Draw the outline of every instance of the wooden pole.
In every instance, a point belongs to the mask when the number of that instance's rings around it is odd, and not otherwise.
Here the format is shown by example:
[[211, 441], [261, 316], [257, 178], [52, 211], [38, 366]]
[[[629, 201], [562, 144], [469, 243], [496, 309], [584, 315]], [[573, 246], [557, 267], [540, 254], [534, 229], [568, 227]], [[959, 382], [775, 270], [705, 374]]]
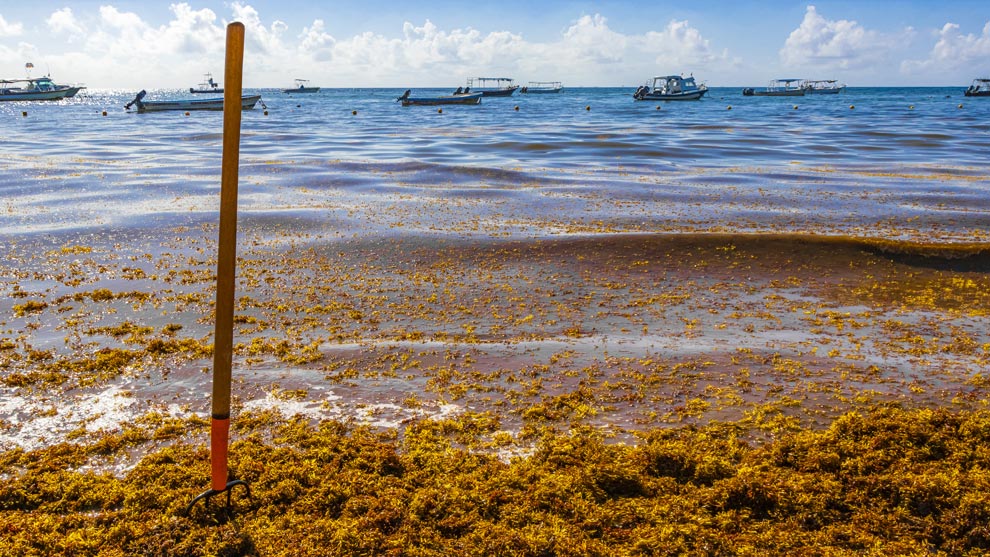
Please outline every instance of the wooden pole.
[[225, 71], [224, 80], [223, 139], [217, 279], [211, 431], [211, 487], [215, 492], [227, 489], [233, 331], [233, 315], [235, 291], [238, 173], [241, 117], [242, 75], [245, 29], [243, 23], [235, 22], [227, 26]]

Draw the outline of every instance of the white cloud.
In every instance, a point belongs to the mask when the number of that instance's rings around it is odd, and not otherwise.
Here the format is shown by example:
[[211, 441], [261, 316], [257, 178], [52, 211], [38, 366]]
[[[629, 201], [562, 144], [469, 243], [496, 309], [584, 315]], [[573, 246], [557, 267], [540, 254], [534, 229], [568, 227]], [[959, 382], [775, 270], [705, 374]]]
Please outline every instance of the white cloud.
[[60, 34], [66, 34], [70, 36], [70, 40], [85, 34], [86, 30], [76, 19], [71, 9], [66, 7], [52, 13], [46, 22], [49, 28], [53, 33]]
[[21, 35], [23, 32], [23, 25], [20, 23], [8, 23], [2, 15], [0, 15], [0, 38], [5, 37], [13, 37]]
[[947, 23], [937, 32], [938, 40], [925, 60], [906, 60], [901, 65], [902, 74], [912, 74], [922, 71], [943, 76], [956, 76], [960, 78], [966, 77], [966, 72], [971, 72], [973, 68], [978, 68], [977, 72], [986, 72], [988, 59], [990, 59], [990, 20], [982, 28], [981, 35], [960, 33], [960, 25], [953, 23]]
[[814, 5], [808, 5], [802, 22], [798, 28], [791, 32], [779, 53], [781, 61], [786, 67], [797, 68], [809, 66], [819, 69], [860, 69], [876, 65], [889, 57], [893, 48], [898, 44], [897, 38], [866, 29], [855, 21], [845, 20], [829, 20], [819, 14]]

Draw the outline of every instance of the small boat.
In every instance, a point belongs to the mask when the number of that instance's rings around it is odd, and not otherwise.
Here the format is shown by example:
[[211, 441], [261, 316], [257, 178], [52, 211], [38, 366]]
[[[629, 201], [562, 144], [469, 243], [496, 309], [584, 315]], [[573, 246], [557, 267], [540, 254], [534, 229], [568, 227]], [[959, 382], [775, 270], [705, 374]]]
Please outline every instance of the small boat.
[[514, 84], [513, 79], [501, 77], [496, 78], [486, 77], [477, 77], [475, 78], [469, 78], [467, 82], [467, 88], [486, 97], [505, 97], [510, 96], [520, 87]]
[[86, 87], [80, 86], [56, 85], [49, 76], [44, 77], [9, 80], [0, 80], [0, 101], [24, 101], [47, 100], [58, 100], [72, 97]]
[[[130, 109], [132, 105], [137, 107], [137, 112], [172, 111], [215, 110], [223, 110], [224, 104], [224, 98], [192, 99], [187, 99], [164, 101], [143, 101], [147, 91], [143, 90], [136, 95], [135, 99], [125, 105], [125, 109]], [[261, 95], [243, 95], [241, 99], [242, 110], [252, 109], [261, 99]]]
[[308, 80], [300, 79], [295, 79], [296, 87], [283, 89], [283, 92], [288, 94], [295, 93], [315, 93], [319, 91], [320, 87], [307, 86]]
[[529, 82], [527, 86], [522, 87], [520, 90], [520, 94], [543, 94], [560, 93], [562, 90], [562, 83], [558, 81], [556, 82]]
[[765, 90], [755, 90], [752, 88], [743, 89], [742, 94], [745, 96], [764, 96], [779, 97], [804, 96], [805, 92], [798, 84], [803, 80], [792, 78], [790, 79], [779, 79], [771, 81]]
[[974, 80], [971, 86], [967, 88], [964, 94], [968, 97], [990, 97], [990, 78], [979, 78]]
[[206, 81], [198, 85], [198, 87], [191, 87], [188, 92], [195, 94], [209, 94], [224, 93], [224, 90], [222, 86], [214, 81], [211, 74], [207, 73], [204, 77]]
[[706, 84], [697, 85], [693, 76], [685, 77], [678, 75], [654, 76], [651, 82], [639, 87], [632, 96], [636, 100], [664, 101], [683, 100], [700, 100], [708, 90]]
[[846, 86], [845, 84], [840, 84], [835, 80], [805, 80], [801, 82], [800, 87], [804, 92], [806, 94], [837, 94], [843, 91]]
[[425, 106], [448, 105], [462, 104], [467, 105], [475, 105], [480, 104], [483, 94], [480, 92], [472, 92], [458, 88], [457, 92], [451, 95], [427, 97], [411, 97], [411, 90], [406, 90], [404, 94], [396, 99], [397, 102], [401, 102], [402, 106]]

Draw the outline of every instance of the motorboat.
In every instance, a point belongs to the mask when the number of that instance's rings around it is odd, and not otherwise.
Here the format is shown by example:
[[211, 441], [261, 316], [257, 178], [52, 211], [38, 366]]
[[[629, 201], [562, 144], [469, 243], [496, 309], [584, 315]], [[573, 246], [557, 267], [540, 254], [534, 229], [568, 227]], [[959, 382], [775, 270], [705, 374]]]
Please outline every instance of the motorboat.
[[486, 97], [505, 97], [510, 96], [520, 87], [514, 84], [514, 80], [510, 78], [500, 77], [477, 77], [475, 78], [469, 78], [467, 82], [467, 88]]
[[224, 91], [223, 87], [213, 79], [212, 74], [208, 73], [204, 75], [205, 82], [200, 84], [196, 87], [191, 87], [188, 92], [195, 94], [214, 94], [223, 93]]
[[562, 83], [558, 81], [552, 82], [535, 82], [530, 82], [519, 90], [521, 94], [547, 94], [560, 93], [562, 90]]
[[0, 80], [0, 101], [25, 101], [48, 100], [58, 100], [72, 97], [86, 87], [80, 86], [58, 85], [48, 76], [43, 77], [8, 80]]
[[297, 93], [315, 93], [319, 91], [321, 87], [314, 87], [306, 85], [310, 81], [302, 79], [295, 79], [295, 87], [283, 89], [283, 92], [288, 94]]
[[693, 76], [685, 77], [678, 75], [670, 75], [653, 77], [651, 82], [641, 86], [633, 93], [633, 99], [638, 100], [661, 101], [688, 100], [700, 100], [709, 89], [704, 83], [697, 85]]
[[967, 88], [964, 94], [968, 97], [990, 97], [990, 78], [979, 78], [974, 80], [971, 86]]
[[837, 80], [805, 80], [801, 82], [800, 87], [806, 95], [809, 94], [837, 94], [841, 92], [845, 89], [846, 85], [838, 83]]
[[[164, 111], [224, 110], [224, 98], [188, 99], [153, 101], [145, 101], [146, 91], [142, 89], [134, 99], [125, 105], [125, 110], [135, 106], [138, 113]], [[242, 110], [252, 109], [261, 99], [261, 95], [245, 95], [241, 97]]]
[[746, 88], [741, 92], [745, 96], [760, 96], [781, 97], [804, 96], [805, 90], [801, 88], [800, 84], [803, 80], [795, 78], [789, 78], [787, 79], [779, 79], [771, 81], [765, 90], [755, 90], [752, 88]]
[[438, 96], [419, 96], [415, 97], [411, 96], [411, 90], [406, 90], [403, 95], [395, 100], [405, 106], [425, 106], [448, 105], [476, 105], [480, 103], [484, 93], [466, 91], [459, 88], [454, 94]]

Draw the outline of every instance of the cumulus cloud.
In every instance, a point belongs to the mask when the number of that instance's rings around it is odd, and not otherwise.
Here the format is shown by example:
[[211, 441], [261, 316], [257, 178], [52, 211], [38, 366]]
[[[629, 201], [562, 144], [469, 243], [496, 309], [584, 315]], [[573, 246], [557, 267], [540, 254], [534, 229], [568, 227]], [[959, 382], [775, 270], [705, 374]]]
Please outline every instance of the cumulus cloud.
[[927, 58], [922, 60], [907, 60], [902, 63], [901, 68], [903, 73], [910, 74], [920, 71], [952, 75], [960, 74], [960, 70], [968, 70], [974, 67], [985, 68], [986, 61], [990, 56], [990, 21], [987, 21], [979, 35], [970, 33], [964, 34], [960, 31], [961, 27], [955, 23], [946, 23], [937, 33], [938, 39]]
[[855, 21], [845, 20], [830, 20], [819, 14], [814, 5], [808, 5], [802, 22], [798, 28], [791, 32], [779, 53], [781, 61], [787, 67], [813, 66], [817, 68], [842, 69], [859, 69], [875, 65], [890, 56], [892, 49], [900, 42], [894, 37], [885, 35], [865, 28]]
[[2, 15], [0, 15], [0, 38], [7, 37], [13, 37], [21, 35], [23, 32], [23, 25], [20, 23], [8, 23]]
[[76, 20], [71, 8], [66, 7], [52, 13], [50, 17], [45, 21], [52, 32], [58, 34], [66, 34], [70, 36], [70, 40], [76, 37], [84, 35], [86, 31], [85, 27]]

